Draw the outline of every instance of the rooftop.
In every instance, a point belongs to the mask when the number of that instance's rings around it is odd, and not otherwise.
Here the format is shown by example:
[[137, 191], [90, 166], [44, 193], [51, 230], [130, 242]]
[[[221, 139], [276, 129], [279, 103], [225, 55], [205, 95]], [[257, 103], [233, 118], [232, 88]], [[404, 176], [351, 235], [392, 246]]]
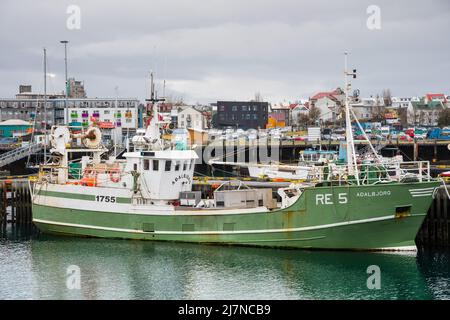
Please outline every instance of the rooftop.
[[0, 121], [0, 126], [15, 125], [32, 125], [28, 122], [23, 120], [17, 119], [12, 119], [8, 120], [5, 121], [1, 122]]

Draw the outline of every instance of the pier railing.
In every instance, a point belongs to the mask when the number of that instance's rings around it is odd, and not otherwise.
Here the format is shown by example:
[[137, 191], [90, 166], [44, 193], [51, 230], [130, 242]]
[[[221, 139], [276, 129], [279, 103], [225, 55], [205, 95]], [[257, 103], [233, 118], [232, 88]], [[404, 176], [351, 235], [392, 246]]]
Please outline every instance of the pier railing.
[[307, 181], [327, 182], [331, 182], [339, 184], [374, 184], [386, 182], [425, 181], [430, 181], [432, 178], [430, 174], [430, 163], [427, 161], [406, 161], [408, 162], [374, 163], [362, 163], [355, 166], [350, 166], [346, 164], [340, 164], [332, 163], [321, 166], [312, 166], [308, 173]]
[[0, 167], [2, 167], [21, 159], [27, 157], [28, 155], [36, 153], [42, 149], [43, 145], [40, 143], [36, 143], [26, 146], [9, 151], [1, 155], [0, 156]]
[[37, 179], [38, 182], [45, 182], [55, 184], [57, 184], [60, 178], [61, 174], [66, 176], [66, 184], [82, 185], [89, 186], [101, 186], [109, 181], [116, 180], [125, 173], [120, 171], [118, 167], [102, 166], [104, 167], [93, 167], [89, 166], [85, 168], [64, 167], [59, 165], [45, 164], [47, 165], [40, 165], [39, 172]]

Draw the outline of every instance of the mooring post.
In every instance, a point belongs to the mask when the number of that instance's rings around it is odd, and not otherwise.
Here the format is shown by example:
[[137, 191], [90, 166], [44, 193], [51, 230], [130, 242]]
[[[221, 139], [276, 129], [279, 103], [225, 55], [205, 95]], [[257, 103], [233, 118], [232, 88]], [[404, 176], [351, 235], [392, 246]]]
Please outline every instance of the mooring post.
[[6, 215], [6, 202], [4, 198], [4, 182], [2, 181], [0, 181], [0, 226], [1, 226], [5, 223]]
[[417, 140], [418, 139], [414, 138], [414, 144], [413, 157], [414, 161], [417, 161], [418, 157], [419, 146], [417, 142]]

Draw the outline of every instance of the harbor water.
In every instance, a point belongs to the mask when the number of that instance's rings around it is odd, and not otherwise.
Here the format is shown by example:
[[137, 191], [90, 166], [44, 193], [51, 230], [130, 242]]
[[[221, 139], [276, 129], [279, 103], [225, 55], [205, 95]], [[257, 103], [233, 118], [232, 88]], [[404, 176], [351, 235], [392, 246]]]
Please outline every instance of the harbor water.
[[[0, 241], [0, 299], [450, 299], [450, 254], [448, 249], [420, 249], [415, 253], [384, 253], [289, 250], [173, 243], [82, 238], [60, 237], [39, 234], [33, 226], [26, 227], [8, 226], [2, 233]], [[373, 274], [368, 272], [373, 265], [379, 268], [379, 289], [370, 285]], [[79, 282], [72, 280], [75, 275]]]

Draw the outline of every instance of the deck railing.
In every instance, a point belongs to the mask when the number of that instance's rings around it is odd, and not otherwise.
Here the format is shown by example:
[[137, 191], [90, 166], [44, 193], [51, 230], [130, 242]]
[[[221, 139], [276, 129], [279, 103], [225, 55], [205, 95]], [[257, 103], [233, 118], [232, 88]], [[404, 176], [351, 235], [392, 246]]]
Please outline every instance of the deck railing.
[[322, 166], [312, 166], [307, 179], [308, 180], [320, 182], [335, 182], [339, 184], [373, 184], [390, 182], [423, 181], [429, 181], [432, 179], [430, 173], [430, 163], [427, 161], [407, 161], [405, 162], [395, 162], [378, 164], [374, 163], [363, 163], [356, 166], [349, 166], [346, 164], [337, 164], [333, 163]]

